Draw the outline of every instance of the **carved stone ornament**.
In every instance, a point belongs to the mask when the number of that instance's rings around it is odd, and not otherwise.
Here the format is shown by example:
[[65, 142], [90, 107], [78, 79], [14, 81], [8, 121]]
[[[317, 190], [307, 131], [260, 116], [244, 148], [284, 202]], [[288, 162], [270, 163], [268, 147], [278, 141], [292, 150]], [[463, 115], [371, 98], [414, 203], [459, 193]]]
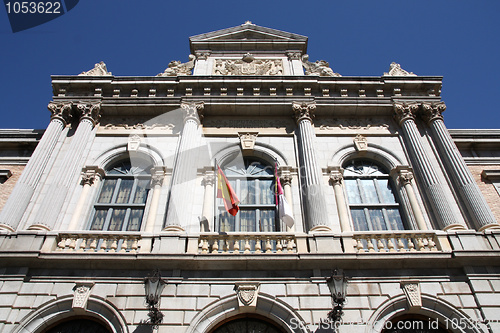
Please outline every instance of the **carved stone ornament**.
[[245, 132], [241, 133], [241, 131], [238, 135], [240, 139], [241, 148], [243, 152], [249, 152], [253, 151], [255, 144], [256, 139], [258, 135], [258, 132]]
[[165, 171], [163, 167], [154, 167], [152, 168], [151, 169], [151, 187], [155, 187], [156, 185], [161, 186], [165, 177]]
[[409, 120], [414, 120], [416, 114], [419, 109], [419, 104], [414, 102], [409, 103], [405, 102], [397, 102], [393, 104], [393, 108], [395, 112], [395, 118], [397, 122], [401, 125], [404, 121]]
[[135, 152], [139, 150], [140, 144], [142, 140], [140, 136], [136, 134], [132, 134], [134, 135], [129, 136], [127, 146], [127, 151], [131, 151]]
[[77, 76], [112, 76], [112, 73], [107, 71], [106, 64], [102, 61], [98, 63], [96, 63], [94, 68], [86, 72], [83, 72]]
[[322, 125], [320, 125], [319, 129], [324, 131], [327, 130], [336, 130], [338, 129], [346, 131], [347, 130], [354, 130], [358, 131], [361, 130], [365, 131], [370, 130], [374, 131], [385, 130], [389, 129], [389, 125], [380, 121], [381, 120], [368, 117], [363, 119], [355, 118], [333, 119], [323, 120]]
[[184, 111], [184, 122], [187, 122], [189, 120], [193, 120], [197, 122], [199, 124], [203, 118], [204, 102], [181, 102], [181, 107]]
[[384, 73], [384, 76], [418, 76], [412, 72], [409, 72], [401, 68], [401, 65], [397, 63], [393, 62], [390, 64], [390, 68], [388, 73]]
[[213, 75], [283, 75], [283, 65], [281, 59], [255, 59], [253, 55], [247, 53], [240, 59], [216, 59], [213, 70]]
[[84, 310], [86, 309], [91, 290], [94, 284], [93, 282], [76, 282], [74, 289], [73, 287], [74, 295], [73, 300], [72, 307], [74, 310], [81, 309], [79, 310]]
[[413, 179], [413, 174], [411, 171], [405, 170], [401, 170], [399, 174], [399, 181], [403, 186], [409, 184], [410, 184]]
[[195, 55], [197, 60], [207, 60], [211, 53], [210, 51], [196, 51]]
[[421, 107], [422, 111], [422, 116], [423, 120], [430, 124], [432, 121], [437, 120], [442, 120], [443, 118], [442, 113], [446, 110], [446, 106], [444, 102], [437, 102], [435, 103], [422, 103]]
[[293, 102], [292, 105], [294, 113], [294, 117], [297, 123], [297, 124], [301, 121], [305, 119], [311, 121], [311, 123], [314, 116], [314, 112], [316, 108], [316, 103], [314, 102], [301, 102], [303, 103], [297, 102]]
[[190, 56], [189, 54], [189, 61], [185, 63], [181, 63], [181, 61], [171, 61], [168, 66], [168, 68], [162, 73], [160, 73], [156, 76], [170, 76], [187, 75], [191, 75], [191, 72], [194, 67], [196, 58], [196, 56], [191, 54]]
[[140, 123], [132, 125], [126, 124], [107, 124], [101, 128], [108, 129], [117, 129], [121, 128], [126, 129], [138, 129], [142, 130], [161, 129], [172, 129], [176, 126], [173, 124], [161, 124], [157, 123], [149, 125]]
[[343, 169], [339, 167], [336, 167], [330, 171], [330, 180], [333, 186], [334, 185], [341, 185], [343, 181]]
[[243, 282], [241, 283], [235, 283], [235, 289], [237, 294], [238, 302], [240, 307], [251, 307], [255, 308], [256, 307], [258, 295], [260, 287], [260, 283], [256, 282], [255, 283], [249, 282]]
[[319, 60], [313, 63], [308, 60], [310, 58], [309, 57], [306, 53], [302, 58], [302, 63], [305, 70], [305, 74], [308, 75], [314, 75], [334, 77], [341, 77], [341, 75], [337, 73], [336, 73], [329, 67], [329, 63], [323, 60]]
[[420, 288], [419, 281], [413, 280], [410, 280], [406, 281], [401, 281], [400, 285], [403, 290], [403, 291], [406, 296], [410, 311], [414, 311], [420, 309], [422, 305], [422, 301]]
[[87, 185], [92, 186], [98, 177], [101, 178], [104, 176], [104, 170], [101, 169], [96, 166], [92, 166], [88, 167], [83, 167], [81, 175], [82, 175], [81, 184], [82, 185]]
[[77, 103], [77, 108], [80, 113], [81, 111], [80, 120], [87, 119], [92, 122], [94, 126], [98, 123], [101, 116], [100, 114], [101, 108], [101, 102], [85, 102], [81, 101]]
[[302, 53], [299, 51], [289, 51], [285, 53], [287, 54], [288, 60], [301, 60], [302, 58]]
[[212, 186], [215, 184], [216, 176], [215, 178], [215, 173], [212, 171], [207, 171], [204, 176], [202, 181], [202, 185], [206, 187], [207, 186]]
[[363, 151], [367, 151], [368, 147], [368, 144], [367, 139], [365, 136], [358, 134], [353, 140], [356, 151], [360, 152]]
[[72, 115], [71, 113], [73, 105], [72, 102], [67, 102], [57, 103], [52, 101], [48, 104], [48, 108], [51, 113], [51, 120], [56, 119], [62, 121], [64, 125], [68, 124], [71, 121]]

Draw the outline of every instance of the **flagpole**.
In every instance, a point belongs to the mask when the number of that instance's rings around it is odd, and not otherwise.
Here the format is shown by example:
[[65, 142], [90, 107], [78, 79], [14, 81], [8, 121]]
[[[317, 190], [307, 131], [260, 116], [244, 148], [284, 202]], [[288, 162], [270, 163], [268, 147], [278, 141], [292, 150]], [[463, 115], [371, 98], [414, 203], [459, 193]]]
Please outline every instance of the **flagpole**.
[[215, 231], [216, 227], [219, 231], [220, 229], [218, 226], [218, 222], [216, 219], [218, 209], [217, 204], [217, 194], [218, 182], [217, 161], [215, 157], [214, 159], [214, 179], [215, 177], [214, 184], [214, 207], [213, 226], [213, 230], [211, 231], [215, 232], [216, 230]]
[[[276, 209], [275, 224], [278, 224], [279, 222], [280, 231], [282, 230], [279, 216], [279, 209], [278, 190], [278, 173], [277, 160], [275, 157], [275, 203]], [[276, 230], [276, 225], [275, 228]]]

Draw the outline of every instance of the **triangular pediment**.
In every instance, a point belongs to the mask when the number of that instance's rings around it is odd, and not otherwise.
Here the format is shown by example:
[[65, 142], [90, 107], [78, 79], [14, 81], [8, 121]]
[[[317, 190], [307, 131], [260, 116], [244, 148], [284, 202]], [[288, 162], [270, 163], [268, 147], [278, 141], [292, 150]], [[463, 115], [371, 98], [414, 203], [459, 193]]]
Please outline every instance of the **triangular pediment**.
[[251, 50], [259, 45], [257, 49], [262, 50], [268, 43], [271, 50], [292, 49], [305, 51], [307, 46], [307, 37], [300, 35], [260, 26], [247, 22], [239, 26], [224, 29], [194, 36], [190, 37], [190, 42], [192, 51], [199, 50]]

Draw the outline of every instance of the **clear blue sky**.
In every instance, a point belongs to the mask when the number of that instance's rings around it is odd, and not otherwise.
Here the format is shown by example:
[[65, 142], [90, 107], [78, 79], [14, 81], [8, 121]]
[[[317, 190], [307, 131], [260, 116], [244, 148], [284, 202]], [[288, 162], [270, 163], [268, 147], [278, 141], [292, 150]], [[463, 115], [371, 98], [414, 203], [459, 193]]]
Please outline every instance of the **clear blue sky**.
[[194, 1], [81, 0], [74, 9], [62, 16], [43, 25], [21, 32], [12, 34], [5, 9], [0, 9], [1, 72], [0, 89], [1, 128], [46, 128], [50, 115], [46, 107], [52, 96], [50, 74], [75, 75], [90, 69], [101, 60], [106, 63], [109, 71], [118, 76], [127, 75], [153, 76], [163, 71], [171, 60], [187, 61], [189, 53], [188, 36], [239, 25], [250, 19], [254, 24], [309, 36], [308, 52], [311, 60], [323, 59], [329, 62], [334, 71], [346, 76], [379, 76], [387, 72], [392, 61], [400, 63], [403, 68], [418, 75], [444, 76], [442, 98], [446, 103], [445, 122], [449, 128], [500, 128], [500, 119], [497, 97], [500, 93], [500, 18], [500, 0], [463, 1], [459, 0], [331, 1]]

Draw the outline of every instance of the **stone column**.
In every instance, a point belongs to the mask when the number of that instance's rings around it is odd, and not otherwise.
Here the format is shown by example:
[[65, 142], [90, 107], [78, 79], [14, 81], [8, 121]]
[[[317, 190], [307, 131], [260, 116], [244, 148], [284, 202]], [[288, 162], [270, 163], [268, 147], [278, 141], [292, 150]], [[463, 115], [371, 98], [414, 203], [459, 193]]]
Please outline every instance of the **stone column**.
[[410, 168], [400, 167], [395, 168], [393, 173], [396, 175], [397, 179], [406, 192], [415, 221], [419, 230], [428, 230], [426, 223], [419, 204], [412, 185], [413, 175]]
[[210, 171], [206, 171], [203, 179], [202, 184], [204, 187], [204, 196], [202, 216], [200, 223], [200, 231], [205, 232], [214, 231], [213, 221], [214, 223], [214, 192], [215, 174], [213, 170], [208, 170]]
[[[293, 203], [291, 187], [292, 175], [291, 177], [290, 167], [286, 166], [282, 166], [281, 168], [280, 166], [279, 172], [280, 182], [283, 188], [283, 190], [284, 196], [287, 202], [290, 206], [293, 213]], [[295, 222], [294, 224], [291, 228], [287, 226], [287, 232], [291, 232], [295, 231]]]
[[316, 106], [315, 102], [309, 103], [297, 103], [293, 102], [293, 108], [298, 128], [298, 143], [300, 167], [300, 172], [302, 183], [302, 191], [305, 215], [310, 231], [332, 231], [328, 220], [326, 200], [323, 193], [322, 178], [322, 174], [317, 162], [314, 139], [315, 135], [312, 120]]
[[162, 186], [165, 176], [165, 172], [163, 167], [155, 167], [151, 169], [151, 181], [152, 197], [147, 218], [146, 223], [144, 230], [149, 233], [153, 232], [156, 220], [158, 209], [159, 201], [161, 193]]
[[204, 102], [191, 103], [181, 103], [181, 107], [184, 112], [184, 125], [180, 139], [173, 173], [169, 198], [167, 209], [165, 226], [164, 231], [177, 232], [184, 231], [186, 226], [191, 223], [193, 196], [195, 189], [194, 182], [196, 178], [197, 169], [195, 161], [198, 159], [198, 150], [201, 140], [200, 115], [204, 107]]
[[94, 166], [83, 168], [82, 173], [81, 185], [84, 185], [78, 202], [67, 230], [82, 230], [82, 225], [81, 221], [83, 209], [88, 207], [89, 192], [92, 186], [97, 187], [104, 176], [104, 170]]
[[351, 231], [350, 224], [349, 216], [346, 205], [346, 202], [342, 185], [343, 181], [343, 169], [339, 167], [335, 169], [330, 172], [330, 179], [334, 189], [335, 196], [338, 213], [342, 232], [347, 232]]
[[412, 163], [419, 176], [419, 180], [422, 184], [431, 206], [434, 214], [440, 227], [444, 230], [453, 229], [467, 229], [464, 223], [457, 223], [450, 207], [449, 198], [445, 195], [444, 188], [439, 179], [427, 155], [422, 143], [415, 121], [415, 114], [419, 108], [418, 103], [394, 103], [395, 118], [400, 125], [404, 136], [407, 142], [407, 147], [409, 151]]
[[55, 226], [58, 218], [62, 212], [61, 211], [70, 189], [75, 184], [72, 184], [76, 171], [82, 168], [83, 160], [86, 152], [84, 150], [86, 145], [91, 139], [93, 129], [99, 120], [100, 114], [101, 102], [96, 102], [92, 103], [88, 102], [78, 102], [77, 109], [80, 114], [80, 120], [77, 128], [65, 153], [58, 162], [60, 172], [54, 176], [53, 182], [49, 184], [41, 205], [34, 220], [35, 224], [31, 225], [28, 229], [52, 230]]
[[45, 169], [64, 128], [65, 128], [71, 117], [72, 102], [68, 102], [58, 103], [54, 102], [50, 102], [48, 108], [52, 115], [51, 120], [41, 139], [23, 171], [3, 209], [0, 214], [0, 230], [4, 229], [12, 231], [16, 230], [30, 202], [36, 187], [44, 170]]
[[467, 211], [474, 225], [477, 229], [482, 230], [494, 227], [498, 228], [500, 227], [466, 164], [448, 131], [444, 123], [442, 115], [447, 106], [442, 102], [436, 103], [422, 103], [423, 118], [428, 124], [432, 132], [433, 140], [438, 148], [439, 154], [444, 162], [445, 166], [455, 188], [460, 197], [466, 205]]

